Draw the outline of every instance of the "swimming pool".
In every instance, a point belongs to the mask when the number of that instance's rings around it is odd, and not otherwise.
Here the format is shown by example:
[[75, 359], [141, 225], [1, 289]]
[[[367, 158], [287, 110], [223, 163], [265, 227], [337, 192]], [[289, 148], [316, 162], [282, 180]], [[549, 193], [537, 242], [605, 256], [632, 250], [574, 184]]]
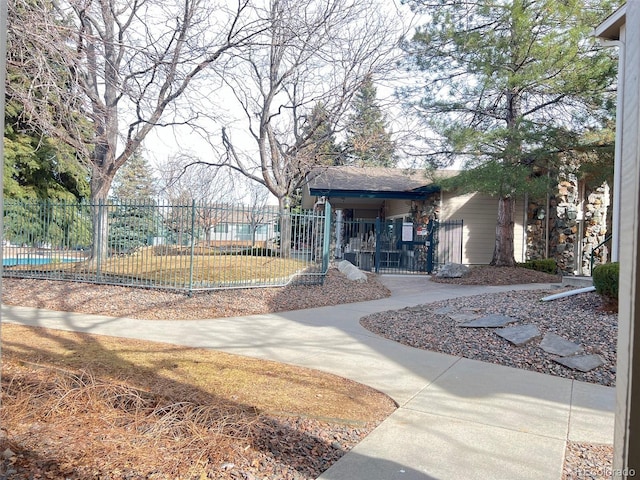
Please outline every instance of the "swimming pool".
[[26, 256], [25, 257], [11, 258], [3, 258], [2, 265], [6, 267], [10, 266], [25, 265], [43, 265], [55, 262], [67, 263], [76, 262], [80, 260], [76, 258], [62, 258]]

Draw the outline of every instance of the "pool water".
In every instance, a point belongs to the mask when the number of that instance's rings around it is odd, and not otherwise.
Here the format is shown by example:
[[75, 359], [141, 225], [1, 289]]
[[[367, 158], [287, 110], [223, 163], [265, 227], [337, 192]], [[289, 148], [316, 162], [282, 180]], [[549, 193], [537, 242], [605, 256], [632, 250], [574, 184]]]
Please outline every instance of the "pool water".
[[79, 259], [71, 258], [62, 258], [40, 257], [25, 257], [21, 258], [3, 258], [2, 265], [5, 266], [28, 265], [42, 265], [51, 263], [55, 261], [65, 263], [75, 262]]

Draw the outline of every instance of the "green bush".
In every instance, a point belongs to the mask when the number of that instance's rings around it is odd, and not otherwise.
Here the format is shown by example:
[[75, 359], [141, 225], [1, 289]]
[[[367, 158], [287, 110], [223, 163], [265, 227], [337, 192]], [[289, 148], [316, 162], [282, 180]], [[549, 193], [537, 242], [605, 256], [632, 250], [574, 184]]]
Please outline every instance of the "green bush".
[[593, 279], [593, 283], [597, 293], [603, 297], [608, 302], [616, 305], [618, 301], [619, 283], [619, 262], [614, 262], [596, 266], [592, 273]]
[[518, 264], [518, 266], [529, 269], [546, 273], [553, 274], [557, 274], [557, 265], [555, 259], [537, 259], [535, 260], [529, 260], [523, 263]]

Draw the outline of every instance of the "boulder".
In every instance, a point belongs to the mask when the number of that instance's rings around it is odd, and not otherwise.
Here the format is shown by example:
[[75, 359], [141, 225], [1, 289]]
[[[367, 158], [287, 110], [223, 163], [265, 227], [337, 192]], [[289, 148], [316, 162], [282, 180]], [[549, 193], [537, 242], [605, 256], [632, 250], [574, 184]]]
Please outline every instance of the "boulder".
[[367, 281], [367, 275], [349, 261], [344, 260], [339, 262], [337, 266], [338, 270], [346, 276], [349, 280], [363, 283]]
[[438, 272], [435, 277], [442, 278], [460, 278], [466, 275], [470, 271], [469, 267], [461, 264], [453, 263], [446, 263]]

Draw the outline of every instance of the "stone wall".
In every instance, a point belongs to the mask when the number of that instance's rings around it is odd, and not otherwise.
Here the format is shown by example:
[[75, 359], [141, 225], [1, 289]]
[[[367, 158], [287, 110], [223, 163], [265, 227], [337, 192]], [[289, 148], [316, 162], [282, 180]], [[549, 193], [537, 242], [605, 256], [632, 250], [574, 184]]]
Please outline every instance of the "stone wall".
[[577, 269], [576, 259], [579, 254], [578, 219], [580, 206], [579, 183], [576, 175], [568, 167], [560, 170], [559, 178], [558, 191], [554, 199], [553, 206], [550, 210], [549, 224], [551, 249], [549, 254], [555, 259], [559, 269], [564, 274], [570, 275], [575, 273]]
[[601, 263], [605, 263], [610, 260], [608, 248], [602, 244], [610, 233], [607, 227], [608, 211], [610, 204], [610, 187], [605, 183], [589, 193], [586, 198], [584, 216], [584, 232], [582, 240], [583, 250], [582, 261], [583, 267], [583, 271], [590, 272], [591, 264], [591, 253], [594, 252], [593, 259], [594, 266]]
[[[607, 184], [590, 189], [568, 168], [560, 172], [557, 192], [546, 201], [529, 201], [527, 215], [527, 259], [554, 258], [561, 272], [567, 275], [579, 274], [590, 275], [591, 254], [595, 247], [605, 239], [607, 234], [607, 216], [609, 204], [610, 192]], [[605, 248], [599, 248], [594, 255], [595, 264], [607, 261], [608, 253]]]

